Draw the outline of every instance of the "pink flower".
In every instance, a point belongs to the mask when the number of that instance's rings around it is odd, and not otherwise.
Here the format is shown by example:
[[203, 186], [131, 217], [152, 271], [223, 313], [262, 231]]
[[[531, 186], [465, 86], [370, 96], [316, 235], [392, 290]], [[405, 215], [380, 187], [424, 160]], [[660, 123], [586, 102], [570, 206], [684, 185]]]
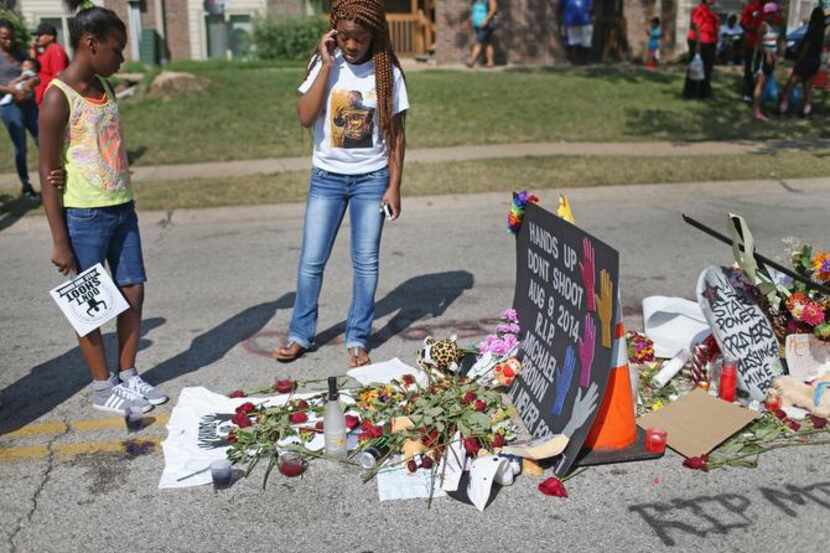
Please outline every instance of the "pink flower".
[[518, 324], [514, 323], [502, 323], [504, 324], [499, 324], [496, 328], [497, 333], [502, 334], [517, 334], [520, 332], [520, 328]]
[[823, 309], [816, 303], [811, 301], [803, 306], [802, 312], [800, 318], [803, 321], [812, 326], [816, 326], [822, 324], [825, 320], [825, 315]]
[[554, 477], [550, 477], [538, 485], [538, 488], [544, 495], [565, 498], [569, 497], [567, 491], [562, 481]]
[[501, 316], [502, 319], [513, 323], [518, 323], [518, 315], [515, 309], [510, 308], [504, 311]]
[[508, 353], [515, 348], [518, 344], [518, 340], [516, 336], [512, 334], [506, 334], [502, 340], [503, 345], [505, 349], [504, 354]]

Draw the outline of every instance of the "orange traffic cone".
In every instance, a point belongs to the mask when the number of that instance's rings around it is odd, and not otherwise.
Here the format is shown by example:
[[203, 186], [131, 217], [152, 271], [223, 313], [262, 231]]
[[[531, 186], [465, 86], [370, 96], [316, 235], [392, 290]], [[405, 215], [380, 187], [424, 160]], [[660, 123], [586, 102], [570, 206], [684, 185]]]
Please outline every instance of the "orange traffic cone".
[[617, 322], [615, 329], [615, 338], [613, 354], [616, 363], [610, 374], [603, 401], [589, 434], [584, 443], [584, 448], [596, 451], [612, 451], [626, 448], [634, 444], [637, 439], [637, 432], [634, 415], [634, 407], [630, 382], [627, 349], [624, 326], [622, 322]]

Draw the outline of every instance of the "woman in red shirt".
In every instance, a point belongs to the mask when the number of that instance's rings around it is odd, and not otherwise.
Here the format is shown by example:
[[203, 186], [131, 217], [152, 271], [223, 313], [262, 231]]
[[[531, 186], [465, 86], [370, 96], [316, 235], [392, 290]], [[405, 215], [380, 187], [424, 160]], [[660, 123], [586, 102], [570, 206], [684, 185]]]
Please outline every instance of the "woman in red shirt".
[[57, 41], [57, 31], [55, 27], [47, 23], [41, 23], [35, 33], [36, 37], [32, 48], [31, 57], [36, 58], [40, 64], [41, 68], [39, 73], [40, 83], [35, 90], [35, 99], [38, 106], [42, 103], [45, 92], [53, 78], [60, 74], [69, 64], [69, 59], [64, 49]]
[[685, 82], [683, 96], [690, 99], [703, 99], [712, 97], [711, 78], [716, 55], [716, 47], [719, 34], [720, 21], [717, 15], [711, 10], [710, 6], [715, 0], [703, 0], [692, 10], [691, 15], [690, 29], [687, 38], [691, 60], [696, 53], [700, 53], [704, 67], [704, 81], [692, 81], [687, 78]]

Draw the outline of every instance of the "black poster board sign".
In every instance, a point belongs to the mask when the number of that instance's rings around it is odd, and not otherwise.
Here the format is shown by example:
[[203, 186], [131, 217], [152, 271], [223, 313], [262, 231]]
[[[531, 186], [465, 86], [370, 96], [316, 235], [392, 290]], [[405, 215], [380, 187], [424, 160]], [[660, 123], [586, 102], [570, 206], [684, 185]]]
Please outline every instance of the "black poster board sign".
[[571, 439], [555, 467], [556, 476], [566, 475], [580, 451], [602, 402], [613, 361], [612, 352], [615, 318], [618, 308], [619, 253], [614, 249], [570, 223], [535, 205], [528, 205], [517, 238], [515, 307], [522, 330], [521, 354], [523, 361], [522, 371], [510, 390], [511, 399], [529, 432], [537, 439], [546, 439], [563, 433]]

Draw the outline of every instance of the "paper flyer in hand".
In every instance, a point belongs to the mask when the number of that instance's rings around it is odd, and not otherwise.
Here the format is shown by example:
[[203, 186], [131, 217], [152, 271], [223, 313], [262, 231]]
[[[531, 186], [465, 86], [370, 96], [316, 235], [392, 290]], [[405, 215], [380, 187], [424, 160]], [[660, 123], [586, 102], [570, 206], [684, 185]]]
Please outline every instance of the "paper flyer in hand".
[[50, 290], [50, 294], [79, 336], [83, 337], [119, 315], [130, 307], [102, 265], [99, 263], [75, 276], [70, 280]]

